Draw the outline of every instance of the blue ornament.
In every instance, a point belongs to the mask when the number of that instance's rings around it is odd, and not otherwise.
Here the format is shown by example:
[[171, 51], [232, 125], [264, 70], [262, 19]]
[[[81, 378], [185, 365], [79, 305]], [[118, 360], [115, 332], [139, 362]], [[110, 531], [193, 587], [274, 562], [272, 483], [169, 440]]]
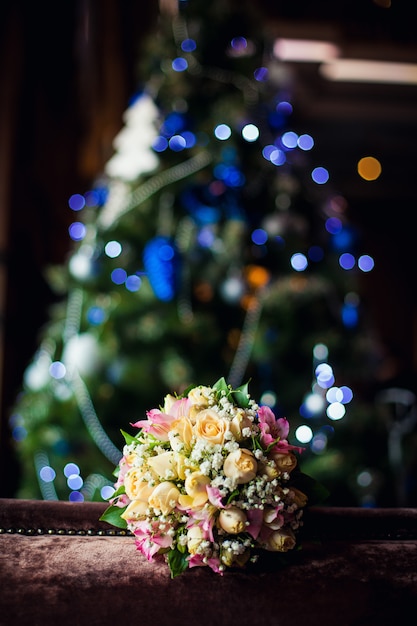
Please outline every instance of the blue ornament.
[[179, 255], [171, 239], [163, 236], [157, 236], [148, 242], [144, 249], [143, 257], [144, 267], [152, 288], [156, 297], [163, 301], [170, 301], [175, 297], [179, 265]]

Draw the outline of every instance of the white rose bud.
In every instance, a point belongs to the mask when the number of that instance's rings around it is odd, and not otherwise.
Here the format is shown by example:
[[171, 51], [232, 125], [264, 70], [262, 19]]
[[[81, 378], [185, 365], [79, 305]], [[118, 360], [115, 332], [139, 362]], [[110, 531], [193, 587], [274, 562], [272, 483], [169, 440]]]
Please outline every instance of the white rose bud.
[[272, 507], [265, 507], [263, 513], [263, 520], [265, 525], [274, 530], [278, 530], [282, 527], [283, 523], [283, 517], [277, 513], [276, 509]]
[[120, 517], [126, 520], [138, 520], [146, 518], [146, 512], [148, 508], [147, 502], [136, 500], [129, 504], [125, 511], [122, 513]]
[[296, 544], [295, 536], [293, 532], [289, 529], [285, 530], [281, 529], [282, 530], [276, 530], [270, 535], [268, 539], [263, 545], [264, 549], [270, 551], [274, 551], [285, 552], [290, 550], [294, 548]]
[[242, 441], [243, 437], [243, 430], [246, 428], [251, 428], [252, 422], [250, 418], [246, 414], [243, 410], [239, 410], [233, 418], [230, 425], [230, 429], [233, 435], [238, 442]]
[[199, 548], [201, 544], [204, 539], [203, 531], [202, 531], [201, 527], [196, 525], [188, 529], [187, 536], [187, 548], [189, 553], [193, 555], [197, 553]]
[[290, 473], [297, 465], [297, 459], [293, 453], [278, 453], [276, 452], [271, 454], [269, 458], [275, 462], [277, 468], [281, 473], [286, 472]]
[[152, 508], [160, 510], [164, 515], [168, 514], [176, 507], [180, 493], [178, 489], [174, 483], [167, 481], [165, 481], [156, 486], [149, 498], [149, 504]]
[[149, 458], [147, 462], [149, 467], [151, 467], [160, 479], [174, 479], [178, 478], [177, 463], [174, 451], [166, 451], [161, 453], [156, 456]]
[[234, 553], [231, 549], [222, 547], [220, 552], [220, 556], [222, 563], [228, 567], [244, 567], [249, 559], [250, 557], [250, 550], [248, 549], [243, 552], [244, 553], [238, 554]]
[[287, 495], [287, 502], [290, 502], [295, 503], [298, 508], [302, 508], [306, 506], [307, 505], [308, 499], [307, 495], [298, 489], [294, 487], [291, 487]]
[[267, 463], [263, 462], [258, 462], [258, 472], [257, 470], [258, 475], [266, 477], [268, 481], [274, 480], [276, 478], [281, 474], [273, 461], [268, 461]]
[[198, 405], [206, 407], [208, 406], [208, 400], [210, 393], [210, 388], [203, 386], [199, 386], [190, 390], [188, 394], [188, 398], [192, 404]]
[[245, 531], [246, 527], [247, 516], [243, 510], [235, 506], [231, 506], [231, 507], [221, 510], [219, 515], [218, 522], [221, 528], [225, 531], [230, 534], [237, 534]]
[[244, 484], [249, 482], [256, 476], [257, 470], [257, 463], [256, 459], [251, 451], [243, 448], [234, 451], [229, 454], [224, 461], [223, 470], [226, 477], [233, 479], [238, 484]]

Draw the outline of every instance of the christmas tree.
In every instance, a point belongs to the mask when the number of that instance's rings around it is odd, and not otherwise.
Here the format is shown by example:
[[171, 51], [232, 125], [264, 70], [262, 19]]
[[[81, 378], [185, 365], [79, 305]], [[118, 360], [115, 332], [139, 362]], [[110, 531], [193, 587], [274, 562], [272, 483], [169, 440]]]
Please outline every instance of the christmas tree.
[[[285, 67], [273, 56], [273, 37], [252, 3], [198, 2], [161, 3], [161, 17], [146, 46], [141, 68], [142, 83], [126, 109], [123, 128], [114, 140], [114, 154], [91, 188], [68, 199], [75, 218], [69, 231], [74, 245], [67, 264], [49, 269], [49, 279], [59, 298], [42, 333], [39, 349], [25, 372], [22, 391], [11, 416], [22, 473], [19, 497], [100, 501], [113, 481], [112, 471], [121, 456], [122, 438], [119, 430], [144, 417], [146, 411], [160, 402], [167, 393], [181, 392], [191, 384], [212, 384], [222, 376], [234, 387], [250, 381], [251, 395], [291, 421], [293, 442], [306, 447], [302, 462], [305, 471], [322, 481], [332, 493], [329, 503], [364, 504], [378, 502], [376, 494], [387, 471], [386, 430], [363, 390], [373, 359], [358, 290], [358, 274], [372, 270], [372, 259], [360, 247], [360, 239], [349, 219], [348, 201], [327, 188], [328, 171], [314, 160], [315, 139], [297, 127], [297, 112], [291, 101], [291, 81]], [[364, 444], [372, 436], [372, 451]]]

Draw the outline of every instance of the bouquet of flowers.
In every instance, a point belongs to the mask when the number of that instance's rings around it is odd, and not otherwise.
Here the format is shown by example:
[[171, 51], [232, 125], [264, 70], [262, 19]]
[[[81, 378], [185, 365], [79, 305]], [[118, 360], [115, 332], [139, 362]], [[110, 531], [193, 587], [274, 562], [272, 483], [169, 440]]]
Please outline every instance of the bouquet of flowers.
[[222, 378], [212, 386], [194, 386], [179, 396], [166, 395], [163, 407], [147, 411], [147, 418], [130, 425], [139, 429], [135, 437], [122, 431], [126, 441], [121, 459], [115, 471], [115, 491], [109, 500], [110, 504], [100, 519], [133, 532], [138, 550], [150, 561], [158, 554], [164, 554], [173, 577], [194, 566], [207, 566], [220, 575], [229, 567], [242, 567], [250, 560], [256, 560], [258, 550], [285, 552], [296, 547], [296, 534], [302, 523], [302, 514], [308, 500], [307, 493], [294, 486], [297, 463], [296, 453], [303, 450], [288, 443], [289, 424], [286, 418], [277, 419], [269, 406], [260, 406], [250, 397], [247, 384], [234, 389]]

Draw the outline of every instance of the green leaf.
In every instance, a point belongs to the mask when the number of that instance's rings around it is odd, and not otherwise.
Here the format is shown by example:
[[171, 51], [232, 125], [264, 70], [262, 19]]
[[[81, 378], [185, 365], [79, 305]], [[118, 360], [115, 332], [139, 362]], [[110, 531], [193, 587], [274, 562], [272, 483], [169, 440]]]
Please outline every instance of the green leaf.
[[104, 521], [110, 524], [119, 528], [126, 529], [127, 527], [127, 521], [120, 517], [127, 507], [122, 508], [112, 505], [110, 505], [104, 512], [99, 519], [100, 521]]
[[236, 404], [240, 407], [242, 408], [246, 408], [249, 406], [249, 402], [250, 398], [248, 391], [248, 383], [244, 383], [246, 384], [242, 385], [235, 390], [233, 392]]
[[121, 495], [125, 494], [125, 487], [124, 485], [120, 485], [118, 489], [111, 495], [109, 499], [113, 499]]
[[239, 495], [239, 490], [237, 489], [235, 489], [229, 496], [227, 500], [227, 504], [230, 504], [234, 499], [235, 498]]
[[224, 377], [222, 377], [213, 385], [213, 389], [219, 392], [220, 393], [224, 391], [228, 394], [229, 394], [229, 387]]
[[137, 441], [137, 439], [133, 436], [126, 432], [122, 430], [120, 431], [124, 438], [127, 445], [128, 445]]
[[191, 383], [182, 393], [179, 397], [180, 398], [186, 398], [191, 390], [199, 386]]
[[182, 553], [177, 549], [171, 549], [167, 554], [167, 559], [169, 567], [171, 574], [171, 579], [179, 575], [185, 571], [188, 567], [188, 563], [187, 559], [188, 555], [188, 552]]

